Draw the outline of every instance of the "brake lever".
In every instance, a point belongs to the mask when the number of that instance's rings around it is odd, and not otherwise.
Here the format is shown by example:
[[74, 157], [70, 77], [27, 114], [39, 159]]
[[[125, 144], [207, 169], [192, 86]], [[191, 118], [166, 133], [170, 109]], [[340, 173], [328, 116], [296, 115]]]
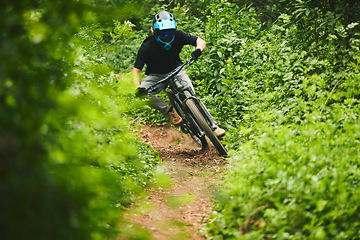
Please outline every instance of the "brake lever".
[[188, 61], [187, 59], [187, 62], [185, 68], [186, 69], [195, 62], [195, 59], [191, 57]]

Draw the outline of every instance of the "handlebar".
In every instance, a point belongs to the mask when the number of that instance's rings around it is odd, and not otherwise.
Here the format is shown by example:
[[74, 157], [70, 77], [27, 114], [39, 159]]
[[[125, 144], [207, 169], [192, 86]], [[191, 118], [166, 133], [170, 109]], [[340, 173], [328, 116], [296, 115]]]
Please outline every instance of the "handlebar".
[[159, 81], [155, 84], [149, 88], [144, 90], [148, 92], [152, 92], [156, 90], [157, 89], [156, 86], [160, 84], [164, 83], [170, 80], [184, 68], [186, 69], [195, 62], [195, 59], [192, 57], [184, 63], [178, 67], [167, 76], [163, 79]]

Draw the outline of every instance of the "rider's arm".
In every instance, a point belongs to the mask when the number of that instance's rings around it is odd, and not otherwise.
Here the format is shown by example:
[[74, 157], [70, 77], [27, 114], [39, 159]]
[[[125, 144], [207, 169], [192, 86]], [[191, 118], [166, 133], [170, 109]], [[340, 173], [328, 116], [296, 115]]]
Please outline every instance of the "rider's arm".
[[206, 46], [206, 42], [202, 39], [198, 37], [196, 40], [196, 47], [195, 51], [193, 51], [191, 55], [193, 60], [195, 60], [196, 61], [200, 55], [201, 55], [203, 50], [204, 50]]
[[204, 50], [206, 46], [206, 42], [202, 39], [199, 37], [198, 37], [196, 41], [196, 48], [202, 49], [200, 50], [202, 51]]
[[134, 85], [135, 83], [136, 88], [139, 88], [141, 83], [140, 80], [140, 74], [141, 70], [137, 68], [134, 67], [132, 71], [133, 79]]

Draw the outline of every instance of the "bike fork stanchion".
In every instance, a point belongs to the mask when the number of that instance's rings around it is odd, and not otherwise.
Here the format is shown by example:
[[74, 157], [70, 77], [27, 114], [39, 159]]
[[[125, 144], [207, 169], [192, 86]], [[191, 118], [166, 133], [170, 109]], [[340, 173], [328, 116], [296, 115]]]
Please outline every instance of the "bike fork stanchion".
[[202, 102], [198, 100], [197, 103], [199, 107], [199, 109], [204, 115], [208, 121], [210, 126], [212, 130], [216, 130], [215, 129], [217, 125], [217, 124], [212, 117], [208, 110]]
[[187, 97], [183, 102], [183, 106], [184, 104], [186, 108], [186, 106], [185, 102], [189, 99], [193, 99], [198, 107], [198, 108], [203, 115], [204, 115], [206, 119], [209, 124], [210, 128], [213, 130], [215, 130], [216, 126], [217, 126], [215, 121], [213, 119], [211, 115], [203, 103], [195, 96], [195, 95]]

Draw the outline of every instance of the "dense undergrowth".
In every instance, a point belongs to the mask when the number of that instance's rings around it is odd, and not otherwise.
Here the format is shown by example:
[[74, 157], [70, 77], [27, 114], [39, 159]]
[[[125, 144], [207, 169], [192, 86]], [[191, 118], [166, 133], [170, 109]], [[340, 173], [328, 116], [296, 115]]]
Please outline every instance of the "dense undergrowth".
[[[220, 16], [207, 15], [208, 20], [204, 25], [205, 30], [218, 24], [215, 37], [213, 32], [204, 32], [206, 38], [210, 40], [206, 56], [201, 60], [199, 70], [191, 70], [205, 102], [228, 131], [226, 140], [227, 146], [232, 152], [231, 165], [222, 185], [215, 197], [218, 201], [212, 219], [208, 225], [209, 239], [358, 239], [360, 219], [358, 206], [359, 180], [360, 143], [359, 120], [360, 74], [359, 33], [349, 34], [358, 23], [354, 23], [341, 27], [340, 19], [336, 23], [339, 27], [323, 34], [329, 34], [327, 39], [317, 45], [303, 46], [305, 39], [300, 38], [301, 29], [291, 21], [292, 16], [283, 13], [269, 26], [263, 25], [254, 9], [241, 9], [233, 4], [223, 2], [209, 7], [217, 10], [212, 13], [221, 12]], [[341, 36], [348, 39], [349, 46], [339, 45]], [[215, 21], [213, 17], [219, 17], [221, 21]]]
[[[1, 103], [0, 114], [0, 237], [5, 240], [18, 239], [107, 239], [116, 237], [124, 228], [124, 221], [121, 216], [125, 208], [141, 195], [145, 186], [151, 185], [153, 177], [152, 169], [158, 162], [158, 156], [149, 146], [139, 142], [129, 119], [123, 117], [140, 103], [127, 99], [134, 94], [131, 79], [124, 75], [120, 84], [117, 80], [114, 70], [105, 62], [102, 53], [107, 46], [101, 41], [103, 28], [95, 19], [116, 16], [121, 6], [115, 11], [99, 3], [95, 6], [84, 1], [62, 1], [55, 3], [48, 1], [2, 1], [0, 7], [3, 18], [1, 22], [1, 34], [0, 99]], [[119, 38], [129, 33], [125, 31], [117, 33]]]
[[[157, 154], [148, 146], [136, 140], [136, 122], [163, 122], [167, 119], [134, 98], [134, 90], [129, 73], [141, 42], [150, 32], [151, 16], [164, 8], [175, 13], [179, 28], [205, 39], [208, 46], [199, 60], [188, 71], [197, 92], [217, 121], [228, 132], [224, 142], [231, 153], [230, 164], [221, 187], [215, 196], [214, 214], [204, 230], [210, 239], [359, 239], [360, 219], [359, 213], [360, 153], [359, 105], [360, 89], [360, 49], [358, 12], [359, 4], [354, 2], [304, 0], [300, 1], [263, 1], [247, 7], [248, 1], [153, 1], [149, 0], [109, 1], [62, 1], [56, 4], [46, 1], [24, 1], [19, 5], [7, 0], [1, 3], [1, 11], [6, 21], [2, 21], [0, 88], [1, 113], [0, 124], [0, 197], [1, 214], [0, 219], [1, 239], [21, 239], [26, 238], [51, 239], [102, 239], [114, 237], [121, 232], [130, 238], [135, 230], [124, 222], [121, 216], [125, 207], [142, 194], [143, 188], [153, 182], [153, 168], [158, 162]], [[182, 59], [188, 58], [193, 48], [184, 47]]]

